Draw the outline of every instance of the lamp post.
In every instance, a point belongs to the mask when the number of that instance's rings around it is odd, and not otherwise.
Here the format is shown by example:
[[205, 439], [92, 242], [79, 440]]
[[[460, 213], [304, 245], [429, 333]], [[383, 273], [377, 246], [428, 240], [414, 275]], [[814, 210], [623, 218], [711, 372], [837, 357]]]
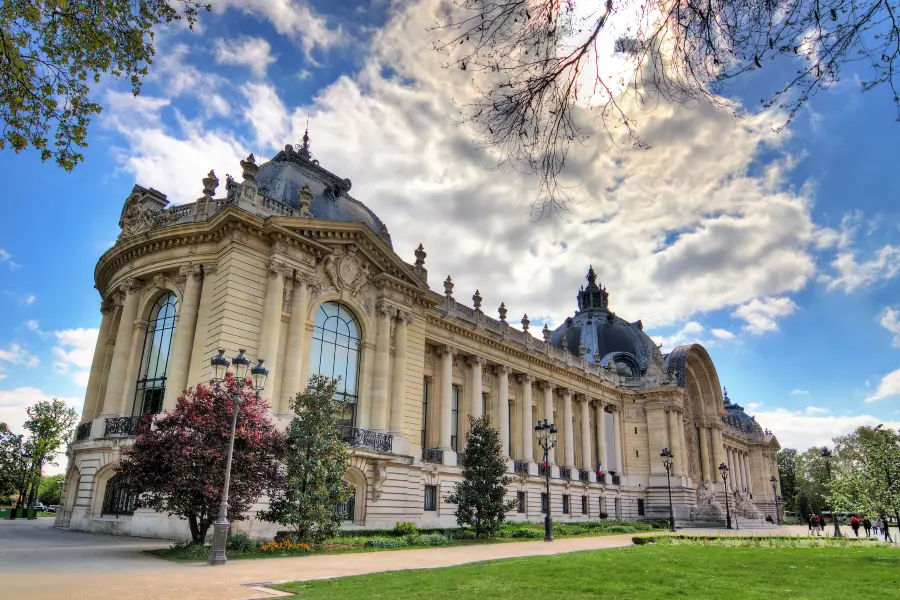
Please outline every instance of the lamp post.
[[[225, 349], [219, 349], [217, 356], [211, 359], [211, 364], [214, 373], [213, 382], [219, 390], [230, 365], [234, 367], [236, 384], [234, 390], [229, 392], [232, 403], [232, 418], [224, 481], [218, 516], [214, 524], [214, 532], [211, 553], [207, 564], [214, 565], [227, 563], [226, 552], [227, 537], [230, 525], [227, 517], [229, 492], [233, 450], [238, 412], [242, 398], [241, 393], [250, 363], [249, 359], [244, 355], [245, 349], [240, 349], [238, 355], [230, 361], [224, 357]], [[263, 365], [263, 359], [258, 359], [258, 364], [249, 371], [252, 378], [252, 388], [257, 395], [264, 387], [268, 371]]]
[[727, 486], [727, 482], [729, 474], [729, 467], [724, 463], [720, 463], [719, 469], [723, 483], [725, 488], [726, 510], [726, 525], [727, 529], [732, 529], [732, 524], [731, 519], [729, 502]]
[[669, 505], [669, 530], [674, 533], [676, 530], [673, 507], [670, 473], [673, 463], [674, 455], [668, 448], [664, 448], [660, 454], [664, 468], [666, 468]]
[[[825, 461], [827, 473], [829, 481], [832, 479], [831, 468], [832, 453], [827, 447], [823, 447], [821, 456]], [[837, 512], [832, 505], [832, 514], [834, 526], [834, 537], [841, 537], [842, 535], [840, 530]]]
[[[10, 518], [11, 520], [16, 518], [17, 511], [22, 508], [28, 470], [28, 461], [34, 456], [22, 447], [22, 435], [17, 436], [19, 441], [18, 458], [20, 459], [21, 467], [21, 476], [19, 488], [19, 496], [17, 500], [16, 506], [12, 508]], [[27, 518], [27, 506], [25, 506], [25, 515]]]
[[776, 513], [776, 521], [779, 526], [781, 525], [780, 518], [779, 501], [779, 497], [777, 494], [777, 486], [778, 482], [775, 476], [773, 474], [770, 478], [770, 482], [773, 490], [773, 495], [775, 503]]
[[545, 418], [542, 424], [540, 421], [534, 428], [538, 444], [543, 450], [543, 460], [545, 475], [546, 503], [545, 524], [545, 542], [552, 542], [553, 538], [550, 493], [550, 468], [548, 462], [549, 451], [556, 446], [557, 436], [557, 429], [554, 424], [548, 422]]

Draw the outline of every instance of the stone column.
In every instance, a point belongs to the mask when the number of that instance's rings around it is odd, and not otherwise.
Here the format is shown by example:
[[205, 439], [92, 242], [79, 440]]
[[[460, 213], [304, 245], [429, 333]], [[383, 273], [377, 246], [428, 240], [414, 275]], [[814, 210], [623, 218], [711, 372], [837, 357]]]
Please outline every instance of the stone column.
[[585, 396], [580, 397], [581, 419], [581, 461], [582, 465], [580, 469], [586, 471], [592, 471], [592, 456], [590, 424], [590, 415], [589, 398]]
[[506, 458], [510, 456], [509, 404], [508, 377], [509, 371], [508, 367], [504, 365], [499, 365], [493, 368], [498, 379], [497, 404], [498, 425], [503, 454]]
[[[718, 475], [718, 466], [723, 462], [728, 462], [725, 456], [723, 439], [721, 429], [718, 425], [714, 425], [711, 430], [713, 446], [712, 455], [714, 459], [714, 463], [712, 469], [715, 475]], [[732, 468], [732, 464], [728, 464], [729, 468]]]
[[471, 383], [470, 390], [470, 399], [469, 414], [474, 418], [482, 418], [483, 386], [482, 373], [484, 365], [486, 361], [484, 357], [478, 356], [469, 356], [466, 361], [470, 368]]
[[753, 479], [751, 467], [752, 466], [749, 453], [744, 455], [744, 464], [747, 481], [748, 493], [754, 493]]
[[[548, 424], [554, 424], [554, 412], [553, 393], [554, 387], [551, 381], [540, 381], [539, 386], [543, 393], [543, 408], [542, 415]], [[556, 464], [555, 457], [555, 448], [548, 450], [548, 467], [552, 466]]]
[[441, 356], [441, 382], [440, 405], [440, 427], [439, 448], [444, 451], [452, 451], [451, 442], [452, 428], [451, 424], [452, 414], [452, 378], [453, 358], [457, 352], [456, 348], [447, 345], [438, 348], [438, 351]]
[[683, 441], [681, 461], [682, 474], [685, 476], [689, 476], [690, 472], [689, 451], [687, 447], [687, 438], [685, 434], [683, 414], [677, 413], [675, 417], [679, 433], [679, 439]]
[[403, 436], [403, 432], [406, 383], [407, 326], [412, 320], [412, 313], [398, 311], [395, 326], [395, 336], [392, 380], [391, 403], [390, 431], [396, 436]]
[[[390, 367], [390, 321], [396, 310], [385, 302], [379, 302], [375, 307], [376, 321], [376, 336], [373, 381], [371, 399], [370, 428], [376, 431], [384, 431], [387, 427], [387, 419]], [[449, 434], [446, 442], [449, 448]], [[446, 385], [442, 378], [442, 388]], [[452, 364], [451, 366], [450, 376], [452, 379]]]
[[740, 485], [740, 468], [736, 458], [736, 452], [731, 448], [726, 447], [726, 452], [727, 458], [726, 463], [729, 467], [730, 471], [729, 486], [734, 491], [738, 490]]
[[673, 463], [673, 474], [680, 475], [684, 473], [682, 467], [685, 451], [679, 423], [681, 420], [680, 414], [671, 408], [667, 412], [669, 440], [669, 447], [671, 451], [675, 456]]
[[708, 428], [702, 425], [701, 424], [698, 428], [700, 436], [700, 459], [702, 476], [702, 480], [715, 483], [717, 479], [711, 479], [712, 475], [710, 471], [709, 440]]
[[624, 475], [624, 469], [625, 465], [623, 453], [621, 418], [621, 408], [617, 406], [613, 412], [614, 434], [614, 449], [615, 455], [614, 460], [617, 475]]
[[104, 300], [101, 304], [102, 318], [93, 356], [90, 371], [80, 423], [92, 421], [97, 408], [97, 404], [101, 401], [99, 395], [106, 363], [107, 347], [109, 340], [109, 334], [114, 320], [113, 303]]
[[165, 393], [162, 406], [164, 411], [175, 408], [177, 399], [184, 391], [187, 386], [191, 355], [193, 350], [202, 285], [202, 267], [198, 264], [180, 266], [179, 275], [186, 278], [183, 296], [177, 311], [177, 321], [169, 359]]
[[[287, 267], [283, 264], [270, 261], [266, 267], [268, 279], [264, 301], [262, 319], [258, 349], [256, 359], [263, 359], [271, 377], [275, 376], [278, 366], [279, 339], [281, 328], [281, 319], [284, 296], [285, 277], [289, 271]], [[271, 401], [274, 389], [268, 388], [263, 392], [263, 397]]]
[[522, 440], [521, 449], [522, 455], [520, 459], [530, 462], [534, 462], [533, 440], [534, 436], [534, 431], [532, 421], [532, 384], [535, 378], [533, 374], [521, 374], [516, 378], [521, 385], [522, 392], [521, 395], [520, 408], [521, 430]]
[[216, 263], [209, 263], [203, 262], [203, 282], [199, 302], [199, 306], [190, 366], [187, 382], [187, 386], [200, 384], [205, 372], [210, 378], [212, 374], [210, 363], [211, 357], [206, 348], [210, 326], [210, 315], [212, 311], [212, 302], [216, 280], [217, 267]]
[[598, 401], [597, 408], [597, 416], [595, 424], [597, 431], [597, 436], [599, 451], [599, 461], [604, 473], [603, 478], [599, 481], [603, 483], [607, 482], [606, 473], [609, 469], [608, 456], [606, 438], [606, 421], [604, 403]]
[[572, 391], [569, 389], [563, 389], [563, 420], [564, 442], [564, 466], [571, 468], [575, 466], [574, 429], [572, 406]]
[[298, 274], [293, 281], [293, 288], [290, 317], [287, 335], [284, 364], [282, 368], [282, 380], [280, 396], [277, 400], [277, 405], [272, 407], [280, 414], [291, 414], [291, 401], [297, 393], [305, 389], [305, 382], [301, 381], [304, 362], [310, 357], [304, 357], [304, 344], [308, 307], [308, 298], [307, 283], [306, 278]]
[[125, 383], [131, 351], [133, 332], [138, 309], [139, 297], [139, 282], [134, 279], [130, 279], [122, 284], [119, 299], [121, 303], [120, 318], [109, 376], [107, 382], [107, 386], [100, 417], [107, 418], [119, 416], [125, 392]]

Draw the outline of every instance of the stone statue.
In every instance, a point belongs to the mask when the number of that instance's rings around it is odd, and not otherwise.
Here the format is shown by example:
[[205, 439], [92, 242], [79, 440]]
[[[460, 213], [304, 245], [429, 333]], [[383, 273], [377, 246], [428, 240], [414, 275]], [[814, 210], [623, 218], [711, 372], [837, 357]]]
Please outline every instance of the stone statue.
[[120, 219], [120, 226], [122, 230], [118, 238], [119, 241], [132, 236], [147, 232], [154, 227], [154, 219], [155, 215], [154, 211], [144, 204], [137, 195], [132, 195], [126, 203]]
[[761, 519], [762, 515], [747, 493], [742, 491], [734, 491], [735, 511], [746, 518], [751, 519]]
[[726, 517], [726, 512], [724, 508], [719, 502], [708, 481], [701, 481], [697, 487], [696, 496], [696, 506], [692, 509], [691, 516], [692, 519], [722, 519]]

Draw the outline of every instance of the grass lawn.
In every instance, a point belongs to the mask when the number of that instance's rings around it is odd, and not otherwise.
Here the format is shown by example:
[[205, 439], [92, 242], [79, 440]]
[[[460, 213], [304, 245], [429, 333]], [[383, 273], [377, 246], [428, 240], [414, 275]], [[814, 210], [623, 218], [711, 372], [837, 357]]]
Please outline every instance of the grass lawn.
[[336, 579], [286, 584], [279, 589], [296, 594], [297, 599], [358, 600], [362, 598], [456, 600], [460, 598], [534, 600], [585, 598], [659, 600], [675, 598], [720, 600], [768, 600], [786, 598], [793, 600], [870, 599], [900, 598], [900, 553], [890, 548], [730, 548], [686, 546], [638, 546], [629, 548], [491, 561], [450, 568], [402, 571]]

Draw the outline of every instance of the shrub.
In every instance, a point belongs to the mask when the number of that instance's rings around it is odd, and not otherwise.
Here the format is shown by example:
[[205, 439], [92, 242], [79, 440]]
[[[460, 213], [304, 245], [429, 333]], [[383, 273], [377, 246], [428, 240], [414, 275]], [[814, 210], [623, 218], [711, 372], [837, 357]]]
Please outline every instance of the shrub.
[[211, 548], [204, 544], [196, 544], [191, 541], [177, 541], [171, 546], [171, 550], [176, 551], [179, 558], [187, 560], [195, 560], [199, 561], [208, 559], [211, 552]]
[[226, 545], [227, 550], [234, 552], [245, 553], [253, 552], [256, 548], [257, 544], [245, 533], [241, 532], [228, 537]]
[[372, 537], [367, 540], [364, 545], [367, 547], [384, 549], [391, 548], [395, 548], [408, 546], [407, 540], [402, 538], [388, 537]]
[[400, 537], [404, 537], [417, 534], [417, 528], [414, 523], [406, 521], [403, 521], [396, 523], [393, 532], [394, 535]]
[[411, 538], [407, 538], [409, 545], [432, 546], [441, 546], [450, 543], [450, 539], [444, 535], [438, 534], [428, 534], [426, 535], [409, 536]]
[[529, 529], [514, 529], [507, 532], [505, 537], [514, 538], [539, 539], [543, 537], [543, 533], [537, 530]]
[[610, 533], [634, 533], [638, 531], [638, 528], [631, 525], [626, 525], [621, 524], [617, 525], [614, 525], [607, 528], [606, 531]]
[[452, 539], [461, 540], [465, 540], [476, 539], [477, 537], [474, 531], [466, 529], [459, 529], [455, 530], [449, 530], [445, 533]]
[[649, 544], [658, 542], [656, 536], [635, 536], [631, 538], [634, 545], [642, 545]]
[[599, 514], [599, 518], [602, 519], [607, 519], [608, 517], [608, 513], [604, 512], [600, 512]]
[[667, 521], [663, 520], [655, 520], [650, 522], [650, 527], [653, 529], [667, 529], [669, 525]]
[[259, 546], [258, 550], [260, 553], [273, 554], [291, 554], [309, 552], [311, 549], [309, 545], [305, 543], [292, 541], [291, 539], [283, 539], [265, 543]]

